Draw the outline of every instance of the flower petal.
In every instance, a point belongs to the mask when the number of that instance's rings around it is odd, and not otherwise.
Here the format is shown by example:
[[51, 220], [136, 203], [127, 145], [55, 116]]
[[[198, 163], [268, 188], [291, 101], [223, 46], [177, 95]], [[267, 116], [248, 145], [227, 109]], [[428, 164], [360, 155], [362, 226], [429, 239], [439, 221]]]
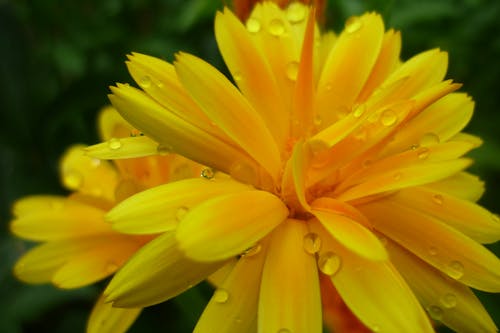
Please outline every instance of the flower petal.
[[111, 232], [111, 227], [104, 222], [104, 211], [96, 207], [63, 197], [42, 195], [40, 196], [32, 196], [23, 198], [16, 202], [13, 209], [16, 217], [11, 223], [10, 230], [19, 237], [39, 241], [49, 241], [73, 238], [79, 238], [91, 235]]
[[258, 298], [263, 264], [266, 257], [267, 242], [264, 241], [259, 244], [261, 247], [258, 253], [248, 256], [242, 256], [237, 262], [225, 280], [217, 288], [215, 292], [200, 318], [194, 330], [195, 333], [202, 333], [213, 332], [222, 333], [245, 332], [256, 332]]
[[285, 219], [288, 214], [288, 209], [279, 198], [267, 192], [266, 191], [247, 191], [219, 196], [204, 202], [188, 212], [178, 227], [176, 235], [180, 247], [189, 258], [199, 261], [215, 261], [228, 258], [240, 254], [266, 235]]
[[480, 243], [492, 243], [500, 240], [500, 221], [497, 216], [491, 213], [487, 210], [476, 204], [468, 201], [459, 199], [444, 193], [431, 190], [424, 187], [415, 187], [407, 189], [403, 189], [391, 197], [392, 200], [400, 204], [418, 211], [418, 212], [432, 216], [447, 224]]
[[23, 281], [30, 283], [42, 283], [51, 282], [60, 288], [68, 289], [80, 287], [97, 281], [113, 273], [142, 245], [142, 241], [134, 237], [112, 234], [82, 238], [75, 240], [66, 240], [50, 242], [40, 245], [31, 250], [18, 260], [14, 269], [15, 275]]
[[[368, 229], [355, 219], [340, 212], [335, 209], [337, 205], [334, 199], [326, 198], [321, 198], [312, 202], [312, 214], [316, 216], [326, 230], [341, 244], [358, 255], [370, 260], [387, 260], [388, 256], [384, 247], [376, 236]], [[332, 205], [329, 204], [333, 201]]]
[[127, 199], [114, 207], [106, 216], [106, 220], [112, 223], [113, 229], [117, 230], [124, 233], [141, 234], [151, 234], [163, 232], [175, 229], [179, 221], [183, 219], [187, 212], [201, 203], [215, 196], [244, 191], [248, 191], [250, 187], [230, 179], [215, 179], [209, 180], [197, 178], [199, 179], [188, 179], [170, 183], [152, 188], [137, 194]]
[[376, 228], [433, 266], [459, 281], [476, 289], [494, 292], [500, 291], [500, 260], [486, 248], [459, 232], [435, 218], [417, 211], [395, 202], [390, 197], [362, 205], [358, 207], [370, 220]]
[[70, 190], [79, 192], [83, 194], [104, 198], [110, 201], [114, 201], [114, 190], [118, 180], [118, 176], [115, 169], [109, 162], [96, 159], [85, 155], [84, 150], [85, 146], [81, 145], [74, 145], [67, 150], [63, 156], [60, 163], [60, 171], [62, 180], [65, 187]]
[[479, 200], [483, 194], [485, 190], [484, 182], [482, 181], [476, 176], [466, 172], [460, 172], [455, 175], [439, 181], [425, 185], [426, 188], [440, 192], [446, 193], [450, 195], [458, 198], [475, 202]]
[[125, 333], [134, 322], [142, 310], [142, 308], [129, 308], [131, 309], [117, 308], [113, 307], [111, 303], [106, 303], [104, 295], [101, 295], [95, 305], [88, 320], [86, 333]]
[[273, 178], [277, 177], [280, 167], [280, 154], [275, 140], [261, 117], [226, 77], [213, 67], [199, 58], [182, 52], [177, 57], [175, 64], [176, 70], [182, 83], [204, 111], [208, 117], [251, 156], [263, 166]]
[[370, 13], [359, 17], [353, 17], [335, 43], [325, 63], [318, 83], [317, 94], [316, 114], [320, 116], [325, 127], [337, 119], [339, 107], [351, 107], [356, 100], [367, 80], [376, 62], [380, 52], [384, 35], [384, 24], [379, 14]]
[[356, 255], [336, 242], [320, 223], [315, 221], [310, 221], [310, 229], [321, 237], [322, 243], [319, 259], [320, 270], [322, 268], [321, 257], [326, 256], [336, 256], [340, 261], [340, 268], [336, 271], [327, 271], [331, 276], [332, 282], [346, 304], [355, 315], [369, 328], [374, 331], [394, 333], [404, 332], [411, 333], [430, 333], [434, 331], [426, 315], [410, 289], [389, 261], [374, 261], [365, 259]]
[[255, 163], [246, 153], [225, 142], [171, 113], [155, 102], [142, 92], [127, 85], [121, 85], [112, 88], [113, 94], [109, 96], [112, 103], [127, 121], [146, 133], [157, 142], [161, 143], [167, 150], [174, 151], [202, 164], [230, 173], [232, 167], [236, 164], [244, 164], [254, 168]]
[[388, 241], [388, 249], [391, 255], [391, 259], [399, 271], [413, 290], [423, 306], [427, 309], [431, 317], [442, 322], [447, 326], [458, 332], [498, 332], [495, 324], [484, 308], [481, 303], [471, 290], [462, 284], [446, 276], [402, 248], [392, 241]]
[[204, 279], [219, 268], [223, 266], [225, 262], [197, 263], [190, 260], [178, 249], [174, 233], [168, 232], [153, 240], [139, 250], [113, 278], [104, 293], [107, 301], [118, 307], [144, 307], [162, 302], [178, 295]]
[[97, 144], [84, 148], [86, 154], [91, 157], [101, 159], [125, 159], [156, 155], [158, 154], [158, 144], [149, 138], [144, 136], [138, 136], [140, 137], [118, 138], [113, 138], [107, 142]]
[[133, 127], [123, 119], [116, 109], [110, 106], [105, 106], [107, 107], [102, 108], [98, 116], [98, 127], [101, 140], [107, 141], [113, 138], [122, 138], [140, 134], [135, 132]]
[[[285, 141], [288, 136], [289, 126], [288, 113], [286, 112], [281, 98], [276, 98], [281, 94], [273, 73], [264, 55], [251, 38], [248, 32], [239, 19], [230, 11], [226, 9], [223, 13], [217, 13], [215, 21], [215, 34], [220, 51], [236, 83], [243, 94], [249, 101], [265, 122], [268, 129], [270, 130], [279, 146], [284, 147]], [[274, 112], [267, 112], [272, 109]]]
[[258, 332], [303, 332], [318, 333], [322, 332], [321, 301], [318, 275], [314, 256], [304, 250], [303, 245], [304, 238], [308, 232], [306, 225], [303, 221], [289, 219], [273, 232], [263, 270], [260, 290], [258, 314]]

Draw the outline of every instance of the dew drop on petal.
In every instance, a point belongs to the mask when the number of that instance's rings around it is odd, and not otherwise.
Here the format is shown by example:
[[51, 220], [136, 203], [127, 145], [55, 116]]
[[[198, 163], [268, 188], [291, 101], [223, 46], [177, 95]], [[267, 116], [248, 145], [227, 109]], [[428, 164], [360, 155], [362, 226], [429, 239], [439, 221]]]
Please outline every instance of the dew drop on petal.
[[425, 133], [420, 140], [420, 146], [425, 147], [427, 147], [435, 145], [439, 143], [440, 141], [440, 139], [438, 135], [434, 133]]
[[430, 305], [428, 309], [429, 315], [435, 320], [441, 320], [443, 315], [443, 311], [442, 308], [436, 305]]
[[438, 205], [442, 205], [443, 203], [443, 196], [439, 194], [434, 194], [432, 197], [433, 202]]
[[150, 87], [152, 81], [151, 80], [150, 76], [146, 75], [139, 80], [139, 84], [142, 88], [146, 88]]
[[431, 256], [436, 256], [438, 254], [438, 250], [435, 246], [431, 246], [430, 248], [429, 246], [429, 251], [428, 251]]
[[372, 331], [375, 332], [380, 332], [380, 326], [376, 325], [372, 325], [371, 328]]
[[397, 115], [393, 110], [389, 109], [388, 109], [384, 111], [383, 111], [380, 117], [380, 121], [382, 124], [382, 125], [387, 127], [391, 126], [395, 124], [397, 120]]
[[356, 118], [358, 118], [362, 116], [366, 110], [366, 105], [364, 104], [360, 104], [354, 109], [353, 116]]
[[270, 34], [276, 37], [282, 36], [283, 35], [285, 31], [285, 27], [283, 22], [279, 19], [274, 19], [270, 21], [269, 25], [268, 30]]
[[401, 172], [397, 172], [393, 174], [393, 178], [395, 181], [399, 181], [402, 177], [402, 173]]
[[211, 168], [206, 168], [201, 171], [201, 177], [202, 177], [206, 179], [213, 179], [215, 175], [215, 173], [213, 169]]
[[178, 208], [175, 215], [176, 220], [179, 222], [183, 219], [188, 212], [190, 210], [187, 207], [183, 206], [182, 206]]
[[159, 144], [157, 147], [157, 153], [162, 156], [164, 156], [168, 154], [173, 152], [173, 148], [171, 146], [163, 144]]
[[83, 175], [79, 172], [75, 170], [70, 170], [66, 172], [65, 172], [63, 176], [63, 179], [64, 185], [70, 189], [77, 189], [81, 187], [83, 183], [84, 179]]
[[421, 147], [417, 152], [417, 155], [420, 160], [424, 160], [428, 158], [429, 154], [429, 149], [425, 147]]
[[346, 22], [345, 26], [345, 30], [348, 34], [352, 34], [358, 31], [362, 28], [363, 24], [361, 20], [357, 17], [353, 16], [354, 17], [350, 17]]
[[454, 308], [457, 304], [457, 297], [455, 294], [451, 293], [447, 293], [441, 297], [441, 303], [444, 307], [449, 309]]
[[288, 79], [292, 81], [296, 81], [297, 79], [298, 74], [299, 66], [298, 62], [294, 61], [291, 61], [286, 67], [286, 75]]
[[217, 289], [214, 293], [213, 297], [215, 302], [222, 304], [227, 302], [229, 298], [229, 294], [227, 290], [223, 289]]
[[117, 150], [121, 148], [122, 147], [122, 143], [121, 143], [120, 139], [116, 138], [111, 138], [108, 142], [108, 147], [112, 150]]
[[338, 272], [341, 266], [341, 261], [340, 257], [336, 254], [330, 251], [322, 254], [320, 256], [318, 260], [318, 264], [319, 268], [324, 274], [332, 276]]
[[339, 119], [345, 118], [351, 111], [348, 107], [344, 105], [339, 105], [341, 106], [336, 107], [335, 112], [337, 115]]
[[113, 261], [108, 261], [110, 262], [106, 263], [105, 271], [109, 274], [111, 274], [118, 270], [119, 266]]
[[261, 29], [261, 25], [260, 21], [254, 18], [249, 18], [246, 23], [247, 30], [251, 33], [256, 33], [260, 31]]
[[317, 115], [316, 115], [313, 120], [313, 122], [315, 126], [319, 126], [321, 125], [323, 121], [321, 116]]
[[242, 72], [236, 71], [233, 74], [233, 78], [235, 82], [239, 82], [243, 80], [243, 77], [241, 73]]
[[312, 254], [314, 254], [320, 251], [321, 247], [321, 240], [317, 233], [309, 233], [304, 236], [303, 243], [304, 249], [307, 253]]
[[294, 23], [299, 23], [305, 19], [306, 15], [306, 7], [301, 4], [297, 2], [294, 2], [289, 5], [288, 10], [287, 8], [286, 16], [289, 22]]
[[420, 147], [419, 146], [418, 144], [414, 144], [410, 146], [410, 150], [415, 150]]
[[257, 244], [253, 246], [246, 250], [245, 251], [242, 255], [244, 257], [249, 257], [253, 256], [257, 254], [261, 251], [262, 247], [260, 244]]
[[464, 268], [463, 264], [459, 261], [453, 261], [449, 263], [447, 267], [446, 272], [450, 277], [457, 280], [464, 276]]

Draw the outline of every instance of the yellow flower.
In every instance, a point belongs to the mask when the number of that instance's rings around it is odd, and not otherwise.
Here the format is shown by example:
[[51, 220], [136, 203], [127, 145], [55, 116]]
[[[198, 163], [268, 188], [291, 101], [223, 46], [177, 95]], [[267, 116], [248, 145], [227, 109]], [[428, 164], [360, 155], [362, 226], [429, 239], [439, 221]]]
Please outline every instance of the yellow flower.
[[[149, 221], [144, 233], [153, 225], [165, 233], [147, 244], [116, 274], [104, 294], [117, 307], [149, 306], [177, 295], [219, 269], [218, 287], [196, 326], [194, 332], [322, 332], [322, 311], [319, 278], [326, 276], [351, 311], [370, 330], [384, 332], [434, 332], [428, 315], [456, 330], [466, 332], [496, 332], [496, 326], [469, 288], [492, 292], [500, 292], [500, 261], [481, 244], [500, 240], [500, 224], [497, 217], [475, 203], [484, 191], [480, 179], [464, 171], [472, 161], [462, 156], [482, 142], [477, 137], [460, 132], [471, 118], [474, 104], [466, 94], [453, 92], [461, 86], [443, 78], [447, 69], [447, 54], [439, 50], [426, 51], [404, 62], [400, 61], [400, 33], [385, 29], [381, 17], [373, 12], [349, 19], [342, 34], [320, 33], [314, 21], [314, 10], [295, 2], [284, 10], [269, 2], [258, 5], [244, 25], [227, 9], [215, 17], [215, 34], [219, 48], [237, 87], [213, 67], [193, 55], [179, 52], [173, 65], [146, 55], [132, 54], [127, 63], [129, 71], [142, 90], [121, 84], [112, 88], [111, 101], [124, 118], [161, 145], [211, 168], [205, 177], [158, 186], [124, 200], [107, 214], [107, 219], [122, 230], [141, 233], [143, 221]], [[95, 148], [95, 155], [114, 159], [140, 153], [133, 137], [119, 149]], [[180, 221], [176, 227], [164, 221], [176, 215]], [[145, 154], [155, 148], [151, 143]]]
[[[153, 238], [153, 235], [128, 235], [113, 230], [111, 225], [104, 220], [104, 215], [115, 205], [127, 197], [146, 188], [183, 178], [198, 176], [200, 171], [199, 166], [178, 155], [156, 156], [118, 161], [114, 164], [86, 156], [82, 145], [74, 145], [62, 157], [60, 168], [63, 185], [72, 192], [69, 196], [39, 195], [22, 198], [14, 204], [13, 211], [15, 218], [11, 224], [11, 229], [14, 234], [25, 239], [43, 243], [28, 251], [15, 265], [14, 273], [20, 280], [30, 283], [51, 283], [60, 288], [67, 289], [81, 287], [102, 279], [116, 272], [136, 251]], [[139, 314], [141, 309], [116, 309], [105, 303], [102, 296], [97, 302], [89, 321], [88, 332], [116, 332], [125, 331]], [[144, 142], [151, 141], [124, 121], [113, 108], [107, 107], [101, 112], [99, 120], [102, 139], [109, 140], [111, 150], [121, 144], [120, 137], [136, 135]]]

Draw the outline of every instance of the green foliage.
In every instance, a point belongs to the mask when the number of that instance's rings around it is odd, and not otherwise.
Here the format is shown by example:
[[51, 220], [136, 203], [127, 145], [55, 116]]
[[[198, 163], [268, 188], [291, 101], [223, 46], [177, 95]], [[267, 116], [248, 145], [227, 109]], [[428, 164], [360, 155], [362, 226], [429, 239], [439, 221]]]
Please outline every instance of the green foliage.
[[[38, 193], [64, 193], [58, 181], [58, 158], [71, 143], [96, 143], [95, 116], [100, 107], [107, 103], [108, 86], [117, 82], [131, 82], [124, 64], [126, 54], [134, 50], [171, 60], [175, 52], [182, 50], [201, 56], [220, 68], [224, 68], [213, 37], [213, 14], [223, 1], [189, 0], [115, 0], [101, 1], [9, 0], [0, 2], [0, 125], [0, 226], [0, 308], [0, 332], [57, 332], [83, 331], [87, 315], [100, 289], [93, 287], [69, 292], [57, 290], [51, 286], [33, 287], [14, 281], [10, 268], [25, 248], [24, 242], [12, 239], [8, 231], [11, 202], [24, 195]], [[423, 50], [439, 47], [450, 53], [449, 77], [464, 84], [463, 90], [471, 94], [477, 102], [475, 118], [467, 130], [484, 138], [485, 145], [471, 155], [477, 160], [473, 170], [486, 180], [489, 188], [482, 202], [491, 210], [500, 212], [498, 201], [500, 194], [500, 136], [497, 127], [500, 122], [498, 84], [500, 76], [500, 2], [492, 0], [330, 0], [328, 6], [328, 26], [339, 30], [348, 16], [375, 9], [384, 15], [388, 26], [403, 30], [403, 55], [405, 59]], [[210, 293], [208, 286], [201, 286], [174, 300], [147, 310], [133, 327], [132, 332], [155, 332], [167, 328], [167, 332], [190, 332]], [[481, 295], [496, 321], [500, 325], [500, 301], [497, 295]]]

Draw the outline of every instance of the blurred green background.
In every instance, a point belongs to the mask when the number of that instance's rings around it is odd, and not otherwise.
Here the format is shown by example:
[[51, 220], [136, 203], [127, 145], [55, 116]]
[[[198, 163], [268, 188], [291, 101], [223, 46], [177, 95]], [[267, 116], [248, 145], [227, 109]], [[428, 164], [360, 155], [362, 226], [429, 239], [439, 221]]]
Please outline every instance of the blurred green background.
[[[79, 142], [89, 144], [96, 143], [95, 114], [107, 101], [108, 86], [118, 82], [131, 82], [124, 64], [125, 54], [136, 51], [171, 60], [177, 50], [188, 51], [209, 60], [219, 68], [224, 69], [213, 35], [213, 13], [222, 6], [222, 0], [106, 0], [55, 1], [51, 0], [0, 0], [0, 266], [0, 333], [55, 332], [83, 332], [87, 316], [103, 284], [73, 291], [62, 291], [49, 286], [27, 286], [12, 278], [11, 267], [28, 245], [11, 237], [8, 230], [11, 204], [15, 199], [28, 194], [48, 193], [63, 194], [58, 178], [58, 159], [68, 145]], [[467, 131], [482, 137], [486, 143], [471, 155], [477, 160], [471, 170], [487, 181], [487, 191], [481, 202], [492, 211], [500, 213], [500, 133], [498, 127], [500, 123], [500, 1], [496, 0], [364, 0], [329, 0], [327, 27], [339, 30], [347, 17], [369, 10], [382, 12], [388, 26], [403, 30], [403, 59], [430, 48], [438, 47], [450, 52], [449, 78], [465, 84], [462, 90], [471, 94], [477, 102], [475, 116]], [[173, 300], [145, 310], [130, 332], [190, 332], [211, 293], [209, 286], [202, 285]], [[500, 326], [500, 295], [480, 294], [481, 299]], [[500, 248], [498, 244], [491, 247], [498, 255]]]

